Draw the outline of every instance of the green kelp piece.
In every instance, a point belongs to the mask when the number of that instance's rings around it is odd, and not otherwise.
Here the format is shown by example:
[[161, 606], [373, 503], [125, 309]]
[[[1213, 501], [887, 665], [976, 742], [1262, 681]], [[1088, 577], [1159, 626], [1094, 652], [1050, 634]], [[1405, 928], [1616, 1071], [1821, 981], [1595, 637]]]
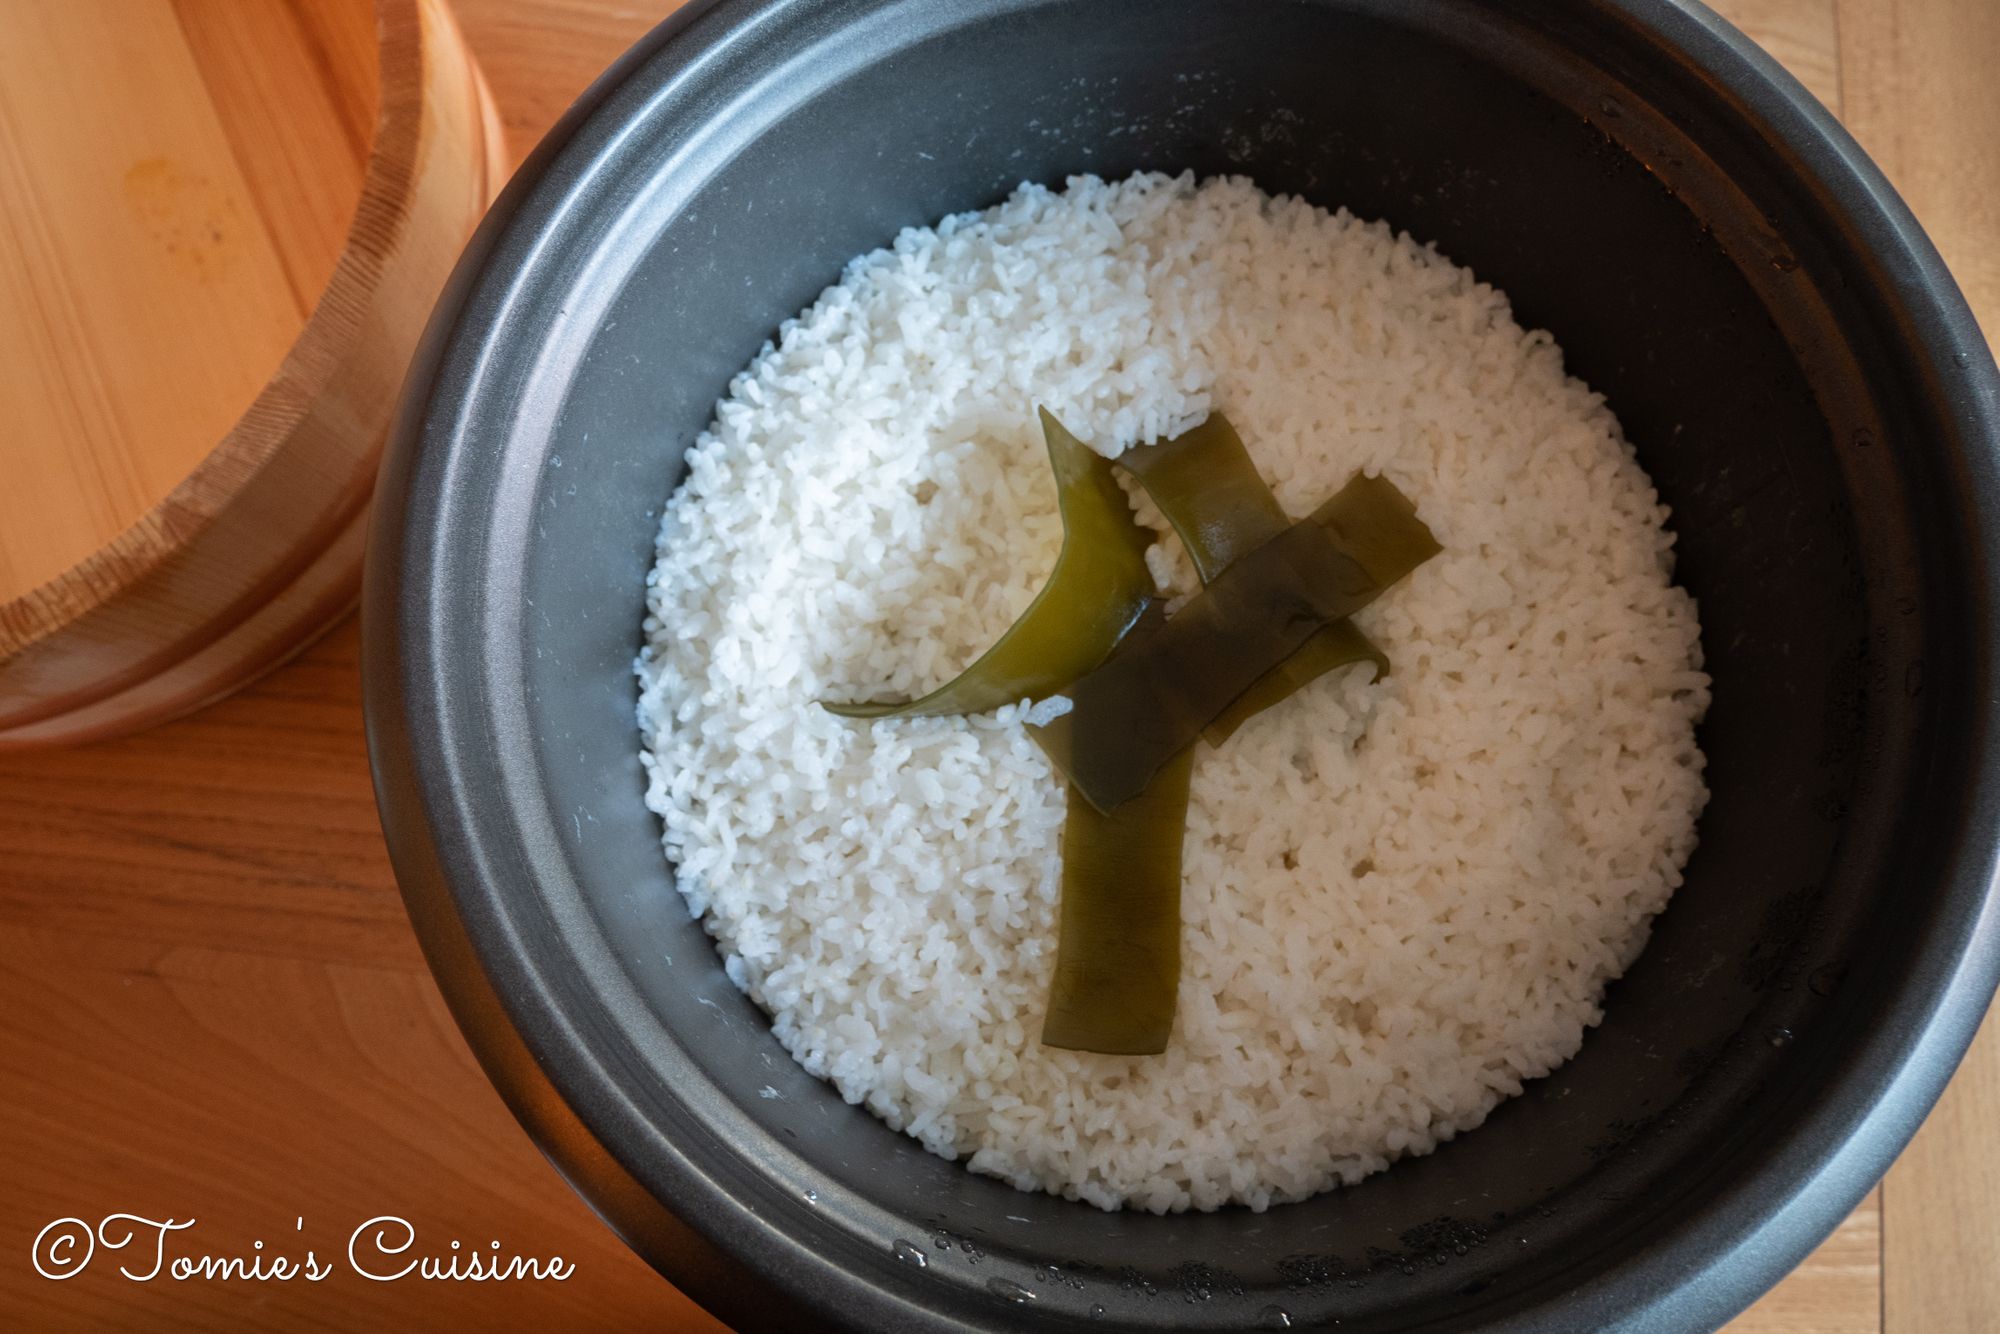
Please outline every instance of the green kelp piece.
[[1218, 411], [1181, 435], [1152, 445], [1134, 446], [1119, 457], [1118, 464], [1136, 477], [1184, 544], [1204, 585], [1212, 581], [1235, 561], [1285, 531], [1292, 523], [1257, 470], [1236, 430]]
[[1180, 968], [1180, 912], [1182, 855], [1193, 750], [1176, 755], [1139, 794], [1108, 815], [1098, 811], [1072, 786], [1068, 792], [1057, 959], [1041, 1041], [1046, 1046], [1116, 1055], [1156, 1054], [1165, 1051], [1175, 1015]]
[[[1109, 815], [1098, 811], [1071, 785], [1067, 797], [1057, 957], [1041, 1041], [1046, 1046], [1116, 1055], [1157, 1054], [1165, 1049], [1175, 1015], [1180, 967], [1181, 864], [1193, 750], [1178, 755], [1137, 796]], [[1111, 660], [1128, 653], [1158, 632], [1165, 615], [1156, 603], [1143, 614]]]
[[1238, 699], [1324, 627], [1351, 615], [1441, 549], [1407, 498], [1387, 480], [1358, 475], [1310, 516], [1232, 563], [1142, 644], [1117, 655], [1064, 690], [1074, 709], [1034, 732], [1043, 749], [1090, 803], [1107, 814], [1129, 800]]
[[1044, 409], [1039, 412], [1057, 488], [1064, 538], [1054, 571], [1029, 607], [990, 649], [956, 678], [916, 700], [821, 704], [833, 713], [859, 719], [970, 714], [1056, 694], [1105, 661], [1154, 595], [1154, 582], [1143, 557], [1152, 535], [1136, 520], [1107, 460], [1089, 449]]
[[[1239, 557], [1257, 548], [1289, 527], [1291, 522], [1261, 477], [1234, 427], [1217, 411], [1186, 432], [1156, 444], [1132, 448], [1120, 457], [1119, 464], [1136, 476], [1186, 547], [1204, 584], [1211, 581]], [[1324, 627], [1288, 658], [1256, 682], [1202, 732], [1210, 746], [1220, 746], [1248, 720], [1330, 671], [1365, 660], [1374, 663], [1377, 679], [1389, 673], [1389, 658], [1349, 621], [1345, 620]]]
[[1327, 672], [1366, 661], [1373, 664], [1376, 681], [1390, 674], [1390, 658], [1352, 623], [1352, 619], [1342, 619], [1322, 628], [1288, 658], [1258, 680], [1205, 727], [1202, 734], [1210, 746], [1219, 747], [1253, 717], [1285, 699]]

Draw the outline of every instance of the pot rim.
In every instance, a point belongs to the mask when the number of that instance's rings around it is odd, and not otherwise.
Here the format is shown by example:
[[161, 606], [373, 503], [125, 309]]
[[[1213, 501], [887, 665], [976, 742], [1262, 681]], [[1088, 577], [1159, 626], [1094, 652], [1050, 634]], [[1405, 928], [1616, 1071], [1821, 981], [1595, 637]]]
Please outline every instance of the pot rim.
[[[488, 1076], [558, 1170], [631, 1246], [703, 1305], [741, 1325], [829, 1319], [879, 1330], [998, 1324], [1005, 1311], [922, 1306], [861, 1270], [856, 1250], [801, 1236], [742, 1190], [738, 1141], [721, 1142], [696, 1117], [665, 1129], [638, 1093], [653, 1082], [627, 1042], [606, 1031], [650, 1013], [586, 913], [556, 922], [561, 948], [528, 938], [506, 888], [531, 879], [475, 834], [504, 824], [529, 851], [560, 857], [542, 838], [532, 792], [490, 797], [505, 752], [526, 746], [523, 702], [453, 669], [469, 606], [487, 596], [474, 542], [445, 520], [493, 381], [509, 305], [561, 260], [550, 240], [580, 197], [622, 174], [630, 128], [676, 102], [712, 110], [757, 73], [730, 67], [748, 40], [775, 28], [832, 27], [846, 0], [696, 0], [654, 29], [591, 86], [522, 166], [478, 231], [444, 292], [409, 374], [381, 476], [364, 599], [364, 684], [370, 754], [382, 824], [407, 908], [438, 983]], [[1663, 1241], [1505, 1319], [1492, 1328], [1648, 1329], [1715, 1326], [1745, 1307], [1814, 1248], [1865, 1194], [1915, 1131], [1970, 1043], [2000, 974], [2000, 898], [1994, 895], [2000, 815], [2000, 756], [1981, 744], [1994, 722], [1993, 666], [1983, 650], [1968, 668], [1973, 780], [1958, 804], [1959, 840], [1941, 879], [1939, 917], [1909, 978], [1857, 1048], [1842, 1080], [1817, 1095], [1777, 1152], [1705, 1200]], [[1961, 293], [1906, 206], [1833, 116], [1764, 52], [1705, 8], [1672, 0], [1590, 0], [1704, 74], [1798, 164], [1797, 170], [1866, 241], [1940, 415], [1955, 425], [1968, 497], [2000, 497], [2000, 374]], [[2000, 526], [1967, 523], [1975, 592], [2000, 585]], [[720, 1096], [677, 1051], [651, 1058], [688, 1076], [672, 1095], [721, 1116]], [[902, 9], [975, 9], [954, 0], [897, 0], [875, 6], [864, 27]], [[704, 113], [697, 109], [678, 146], [699, 155]], [[580, 986], [583, 975], [611, 979], [604, 991]]]

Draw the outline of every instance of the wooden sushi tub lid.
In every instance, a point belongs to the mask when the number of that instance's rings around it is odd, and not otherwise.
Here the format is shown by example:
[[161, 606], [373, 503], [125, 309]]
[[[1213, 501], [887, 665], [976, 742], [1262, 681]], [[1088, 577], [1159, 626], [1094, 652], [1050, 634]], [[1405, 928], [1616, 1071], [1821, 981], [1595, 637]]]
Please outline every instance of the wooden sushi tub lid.
[[358, 592], [368, 500], [399, 385], [439, 289], [506, 170], [505, 147], [489, 95], [442, 0], [83, 0], [0, 7], [0, 749], [88, 740], [143, 726], [201, 706], [284, 661], [351, 606]]

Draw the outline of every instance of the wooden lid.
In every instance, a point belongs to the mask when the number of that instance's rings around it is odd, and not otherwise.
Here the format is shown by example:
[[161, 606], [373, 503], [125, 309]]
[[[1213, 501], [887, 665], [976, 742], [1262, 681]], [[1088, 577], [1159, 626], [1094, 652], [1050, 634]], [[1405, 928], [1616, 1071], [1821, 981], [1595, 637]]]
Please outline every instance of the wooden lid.
[[269, 0], [70, 0], [0, 8], [0, 435], [0, 747], [104, 735], [191, 708], [275, 665], [351, 603], [358, 585], [362, 516], [399, 382], [437, 291], [503, 173], [504, 150], [489, 99], [442, 0]]

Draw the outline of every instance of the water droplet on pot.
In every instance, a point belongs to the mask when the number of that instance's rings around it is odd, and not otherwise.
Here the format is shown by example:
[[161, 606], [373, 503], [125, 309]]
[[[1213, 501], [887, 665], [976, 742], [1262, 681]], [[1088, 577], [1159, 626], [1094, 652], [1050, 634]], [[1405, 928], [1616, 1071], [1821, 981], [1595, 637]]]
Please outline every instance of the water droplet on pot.
[[817, 1204], [819, 1197], [815, 1190], [808, 1190], [804, 1192], [804, 1200], [810, 1204]]
[[1025, 1303], [1036, 1299], [1036, 1294], [1022, 1286], [1004, 1278], [996, 1276], [988, 1280], [986, 1286], [988, 1291], [1006, 1300], [1017, 1303]]
[[1768, 1038], [1769, 1045], [1775, 1048], [1780, 1048], [1792, 1041], [1794, 1035], [1789, 1029], [1783, 1028], [1773, 1029]]
[[1290, 1313], [1275, 1304], [1263, 1308], [1259, 1313], [1259, 1321], [1265, 1328], [1284, 1329], [1292, 1327], [1293, 1322]]
[[927, 1267], [928, 1259], [926, 1253], [906, 1240], [897, 1239], [891, 1249], [895, 1258], [922, 1268]]
[[1092, 1319], [1101, 1319], [1105, 1314], [1105, 1308], [1100, 1304], [1093, 1304], [1089, 1310], [1089, 1314]]

